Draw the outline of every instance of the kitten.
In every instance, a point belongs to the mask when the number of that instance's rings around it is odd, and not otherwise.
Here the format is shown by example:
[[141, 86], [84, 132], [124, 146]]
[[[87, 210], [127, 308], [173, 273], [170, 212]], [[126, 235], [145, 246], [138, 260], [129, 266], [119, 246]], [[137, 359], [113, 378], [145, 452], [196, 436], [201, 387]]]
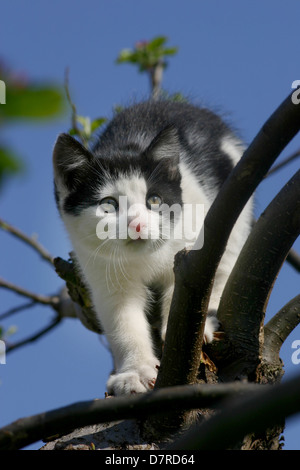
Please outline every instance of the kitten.
[[[223, 183], [243, 153], [242, 144], [222, 120], [210, 111], [186, 103], [167, 101], [149, 101], [126, 108], [114, 117], [100, 137], [92, 151], [86, 149], [68, 134], [60, 134], [53, 152], [56, 200], [60, 213], [70, 237], [82, 274], [90, 290], [97, 316], [108, 340], [114, 358], [115, 372], [110, 377], [107, 384], [108, 392], [117, 395], [144, 392], [154, 387], [159, 361], [154, 352], [147, 316], [150, 286], [159, 287], [162, 292], [161, 307], [161, 336], [165, 337], [168, 315], [174, 286], [173, 263], [175, 254], [184, 247], [201, 249], [194, 244], [203, 225], [194, 219], [198, 208], [204, 208], [205, 215]], [[210, 313], [215, 313], [226, 281], [249, 232], [251, 220], [251, 203], [248, 203], [236, 224], [217, 272], [209, 307]], [[205, 328], [205, 341], [211, 342], [217, 326], [216, 316], [208, 315]]]

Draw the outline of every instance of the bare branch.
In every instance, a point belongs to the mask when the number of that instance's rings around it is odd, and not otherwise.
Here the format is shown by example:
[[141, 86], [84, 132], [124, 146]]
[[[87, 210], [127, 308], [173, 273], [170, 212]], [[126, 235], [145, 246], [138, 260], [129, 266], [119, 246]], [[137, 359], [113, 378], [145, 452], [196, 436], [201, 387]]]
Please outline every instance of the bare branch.
[[31, 301], [26, 303], [10, 309], [0, 315], [0, 321], [11, 316], [16, 313], [18, 313], [21, 311], [23, 311], [30, 308], [35, 305], [36, 302], [35, 301]]
[[288, 257], [287, 255], [287, 260], [291, 266], [293, 266], [299, 273], [300, 271], [300, 255], [293, 249], [292, 248], [289, 252]]
[[282, 345], [288, 336], [300, 322], [300, 294], [299, 294], [286, 304], [264, 327], [264, 341], [263, 358], [266, 362], [273, 363], [279, 361], [279, 353]]
[[54, 308], [56, 308], [59, 302], [59, 297], [55, 295], [53, 296], [46, 296], [34, 293], [26, 289], [20, 287], [1, 278], [0, 279], [0, 287], [10, 290], [22, 296], [32, 299], [34, 302], [39, 303], [44, 305], [48, 305]]
[[285, 166], [300, 156], [300, 150], [298, 150], [288, 157], [281, 162], [276, 165], [270, 169], [266, 176], [267, 177], [268, 177], [284, 167]]
[[53, 258], [43, 246], [37, 241], [35, 237], [30, 237], [15, 227], [1, 219], [0, 220], [0, 228], [10, 233], [30, 246], [45, 260], [53, 266]]
[[56, 316], [52, 322], [38, 332], [34, 334], [29, 337], [22, 340], [16, 343], [8, 344], [6, 350], [7, 354], [19, 348], [35, 341], [39, 339], [53, 329], [59, 324], [61, 320], [61, 316]]
[[259, 392], [261, 385], [236, 383], [232, 384], [207, 385], [181, 386], [154, 391], [139, 395], [81, 402], [48, 412], [18, 420], [0, 429], [0, 450], [9, 450], [18, 449], [38, 440], [54, 435], [67, 433], [76, 428], [98, 423], [123, 419], [139, 419], [153, 414], [180, 409], [189, 409], [202, 407], [215, 406], [222, 400], [232, 396], [236, 397], [245, 394]]
[[156, 63], [156, 65], [149, 69], [149, 73], [151, 86], [151, 91], [152, 97], [155, 101], [159, 98], [161, 90], [161, 85], [163, 77], [164, 64], [162, 60], [161, 62]]

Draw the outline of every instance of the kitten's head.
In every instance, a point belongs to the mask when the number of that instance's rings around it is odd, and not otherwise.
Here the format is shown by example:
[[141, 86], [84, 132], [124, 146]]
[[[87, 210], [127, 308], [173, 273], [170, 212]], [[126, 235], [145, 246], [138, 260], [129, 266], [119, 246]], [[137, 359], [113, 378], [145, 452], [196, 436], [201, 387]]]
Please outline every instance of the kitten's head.
[[145, 150], [134, 145], [116, 149], [113, 157], [106, 158], [105, 151], [100, 148], [95, 153], [89, 151], [68, 134], [61, 134], [56, 142], [53, 155], [55, 182], [55, 194], [58, 207], [74, 245], [80, 243], [92, 249], [99, 247], [99, 256], [109, 256], [115, 250], [121, 248], [133, 254], [159, 249], [167, 240], [172, 239], [172, 230], [180, 218], [182, 202], [181, 193], [181, 177], [179, 169], [179, 142], [176, 130], [172, 127], [168, 127], [152, 140]]

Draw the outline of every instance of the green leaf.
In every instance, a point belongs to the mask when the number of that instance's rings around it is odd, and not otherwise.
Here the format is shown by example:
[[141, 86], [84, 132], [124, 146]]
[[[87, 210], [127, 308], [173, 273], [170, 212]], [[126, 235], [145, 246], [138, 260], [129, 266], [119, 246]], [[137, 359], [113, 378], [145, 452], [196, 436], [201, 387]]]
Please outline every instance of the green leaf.
[[77, 115], [76, 118], [77, 121], [81, 124], [83, 128], [83, 132], [85, 135], [86, 136], [90, 136], [91, 134], [91, 121], [89, 117], [86, 117]]
[[91, 124], [91, 132], [93, 132], [100, 128], [107, 120], [106, 118], [100, 117], [101, 118], [94, 119]]
[[51, 86], [40, 86], [32, 85], [24, 87], [15, 87], [7, 85], [6, 94], [6, 104], [0, 106], [0, 115], [5, 119], [13, 120], [24, 119], [36, 119], [54, 117], [61, 113], [64, 108], [63, 92], [59, 87]]
[[147, 46], [148, 49], [153, 51], [159, 48], [164, 44], [166, 43], [167, 39], [167, 37], [163, 36], [158, 36], [148, 43]]
[[13, 152], [9, 149], [4, 147], [0, 147], [0, 186], [6, 178], [10, 175], [14, 174], [20, 171], [24, 168], [20, 158]]
[[117, 63], [121, 63], [131, 61], [131, 59], [133, 54], [131, 50], [129, 49], [124, 49], [122, 50], [121, 50], [118, 57], [116, 61]]
[[173, 55], [177, 53], [178, 52], [178, 48], [176, 47], [172, 47], [174, 48], [168, 48], [164, 49], [164, 55]]

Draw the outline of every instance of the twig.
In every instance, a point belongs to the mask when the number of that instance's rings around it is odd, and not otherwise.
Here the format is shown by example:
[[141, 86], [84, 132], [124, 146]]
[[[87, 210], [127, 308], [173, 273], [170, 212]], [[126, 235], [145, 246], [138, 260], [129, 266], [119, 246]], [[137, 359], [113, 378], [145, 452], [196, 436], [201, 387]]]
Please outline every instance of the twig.
[[88, 140], [85, 135], [78, 126], [77, 116], [77, 111], [76, 107], [71, 98], [69, 87], [69, 69], [67, 68], [65, 72], [65, 81], [64, 85], [67, 98], [68, 101], [71, 107], [71, 115], [72, 129], [80, 139], [83, 145], [87, 148], [89, 147], [89, 143]]
[[152, 414], [179, 409], [189, 409], [202, 407], [215, 406], [222, 400], [229, 397], [236, 397], [242, 394], [259, 392], [260, 388], [265, 386], [236, 383], [234, 384], [202, 385], [175, 387], [146, 393], [142, 395], [131, 396], [81, 402], [48, 412], [20, 419], [0, 429], [0, 450], [9, 450], [18, 449], [38, 440], [54, 435], [67, 433], [79, 427], [123, 419], [139, 419]]
[[29, 302], [28, 302], [19, 306], [12, 308], [0, 315], [0, 320], [2, 320], [14, 314], [19, 312], [30, 308], [35, 305], [36, 302], [35, 301], [31, 301]]
[[0, 279], [0, 287], [10, 290], [20, 295], [31, 299], [35, 302], [46, 305], [50, 305], [51, 307], [55, 308], [58, 306], [59, 302], [59, 297], [54, 295], [55, 296], [46, 296], [34, 293], [26, 289], [20, 287], [1, 278]]
[[288, 157], [281, 162], [276, 165], [270, 169], [266, 176], [267, 177], [268, 177], [276, 172], [286, 165], [300, 156], [300, 150], [298, 150]]
[[292, 266], [299, 272], [300, 272], [300, 255], [293, 249], [292, 248], [289, 252], [289, 253], [286, 260]]
[[157, 100], [159, 98], [161, 90], [161, 85], [163, 77], [164, 64], [163, 61], [159, 61], [158, 63], [149, 69], [150, 82], [151, 86], [151, 95], [153, 100]]
[[31, 336], [20, 341], [12, 344], [9, 344], [6, 349], [6, 353], [12, 352], [13, 351], [23, 346], [33, 342], [39, 339], [47, 333], [53, 329], [59, 324], [61, 320], [61, 316], [56, 316], [56, 317], [49, 325], [42, 329], [38, 332], [32, 335]]
[[30, 237], [15, 227], [1, 219], [0, 220], [0, 228], [10, 233], [30, 246], [37, 252], [38, 252], [41, 257], [48, 262], [53, 266], [53, 258], [48, 252], [34, 237]]

